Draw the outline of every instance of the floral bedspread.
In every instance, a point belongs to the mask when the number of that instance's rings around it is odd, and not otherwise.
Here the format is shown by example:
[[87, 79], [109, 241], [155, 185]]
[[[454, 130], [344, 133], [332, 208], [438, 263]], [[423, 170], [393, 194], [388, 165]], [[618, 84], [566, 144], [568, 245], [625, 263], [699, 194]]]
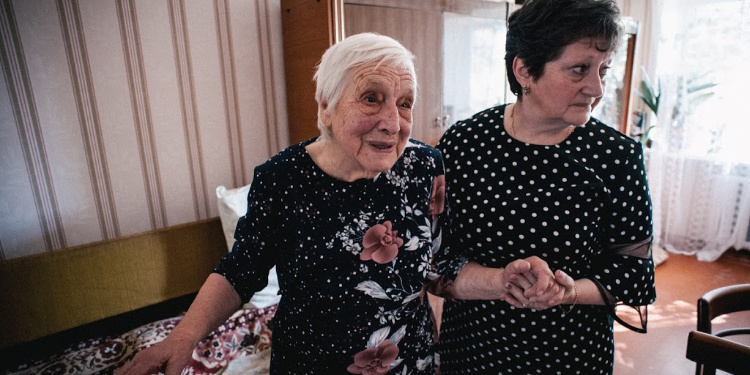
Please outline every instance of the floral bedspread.
[[[221, 374], [225, 375], [240, 374], [268, 374], [272, 333], [272, 318], [276, 311], [276, 305], [260, 309], [242, 309], [238, 311], [200, 343], [193, 353], [192, 358], [183, 374], [197, 375], [202, 374]], [[139, 351], [163, 340], [182, 318], [181, 316], [153, 322], [139, 327], [119, 336], [113, 337], [94, 338], [80, 342], [46, 359], [24, 364], [6, 374], [10, 375], [66, 374], [87, 375], [100, 375], [111, 374]]]

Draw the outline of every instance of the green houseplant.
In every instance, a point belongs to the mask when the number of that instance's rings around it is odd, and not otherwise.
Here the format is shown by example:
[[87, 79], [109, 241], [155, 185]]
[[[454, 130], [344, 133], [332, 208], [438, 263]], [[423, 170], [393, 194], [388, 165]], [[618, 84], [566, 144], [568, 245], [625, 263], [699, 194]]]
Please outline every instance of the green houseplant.
[[[688, 77], [680, 76], [677, 82], [677, 91], [678, 99], [674, 107], [671, 119], [674, 120], [683, 116], [685, 111], [691, 111], [714, 95], [714, 91], [710, 90], [718, 84], [705, 79], [710, 75], [710, 72], [694, 77]], [[636, 90], [637, 95], [650, 110], [653, 114], [654, 118], [658, 118], [659, 108], [662, 94], [660, 81], [657, 79], [655, 87], [653, 86], [649, 77], [644, 68], [643, 73], [643, 78], [640, 83], [640, 90]], [[650, 133], [656, 125], [653, 121], [649, 123], [646, 118], [645, 114], [641, 111], [637, 111], [638, 119], [636, 125], [640, 132], [636, 134], [643, 145], [649, 148], [651, 143]]]
[[[643, 78], [640, 83], [640, 90], [636, 90], [637, 95], [651, 111], [654, 117], [658, 117], [658, 112], [661, 96], [660, 83], [658, 79], [656, 83], [656, 88], [653, 88], [650, 82], [650, 78], [642, 67]], [[642, 111], [638, 111], [639, 118], [636, 127], [641, 131], [638, 135], [640, 142], [646, 147], [650, 146], [650, 132], [656, 126], [653, 124], [649, 124], [644, 113]]]

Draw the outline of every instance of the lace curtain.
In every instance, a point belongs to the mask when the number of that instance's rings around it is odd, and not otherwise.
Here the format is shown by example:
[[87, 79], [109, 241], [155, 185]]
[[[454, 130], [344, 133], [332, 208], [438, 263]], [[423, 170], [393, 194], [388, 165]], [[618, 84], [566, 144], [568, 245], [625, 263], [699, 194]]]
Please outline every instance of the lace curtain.
[[647, 149], [647, 165], [654, 207], [656, 245], [672, 252], [695, 255], [699, 260], [713, 261], [728, 249], [750, 249], [750, 137], [748, 133], [750, 118], [750, 103], [745, 99], [750, 88], [750, 69], [745, 62], [750, 61], [750, 0], [666, 0], [653, 3], [660, 16], [659, 43], [656, 74], [646, 79], [661, 92], [658, 115], [651, 114], [646, 123], [653, 126], [651, 147]]

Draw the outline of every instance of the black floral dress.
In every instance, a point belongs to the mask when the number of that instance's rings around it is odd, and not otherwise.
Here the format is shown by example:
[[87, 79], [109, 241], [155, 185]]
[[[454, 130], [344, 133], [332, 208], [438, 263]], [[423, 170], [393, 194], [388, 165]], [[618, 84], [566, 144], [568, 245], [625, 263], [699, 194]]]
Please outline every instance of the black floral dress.
[[[446, 230], [443, 235], [443, 247], [436, 262], [449, 281], [468, 259], [489, 267], [503, 267], [513, 260], [536, 255], [547, 261], [553, 270], [561, 269], [576, 279], [589, 278], [613, 295], [617, 301], [631, 306], [648, 305], [655, 300], [653, 265], [649, 250], [652, 233], [650, 200], [640, 144], [592, 118], [586, 125], [577, 128], [562, 144], [548, 146], [533, 145], [514, 140], [503, 128], [504, 105], [481, 112], [449, 129], [438, 144], [444, 158], [446, 175]], [[612, 374], [614, 354], [612, 307], [577, 304], [568, 314], [569, 304], [545, 310], [517, 309], [502, 301], [445, 301], [438, 351], [441, 374]]]
[[276, 264], [280, 283], [281, 300], [274, 318], [271, 369], [271, 374], [383, 374], [434, 374], [431, 312], [422, 286], [435, 276], [433, 267], [434, 215], [442, 211], [444, 196], [434, 196], [444, 182], [442, 159], [436, 149], [411, 139], [394, 168], [373, 178], [347, 182], [330, 177], [315, 164], [304, 148], [310, 140], [284, 150], [256, 169], [248, 199], [248, 214], [239, 221], [235, 235], [236, 245], [214, 271], [225, 276], [245, 301], [265, 286], [269, 269]]

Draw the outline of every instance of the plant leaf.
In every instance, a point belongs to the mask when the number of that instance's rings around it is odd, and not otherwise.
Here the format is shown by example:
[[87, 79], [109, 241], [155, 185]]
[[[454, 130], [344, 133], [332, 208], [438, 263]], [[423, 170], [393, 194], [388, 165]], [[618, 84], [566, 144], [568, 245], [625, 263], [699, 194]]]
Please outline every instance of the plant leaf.
[[640, 86], [641, 90], [636, 92], [637, 94], [643, 101], [654, 113], [658, 115], [658, 111], [659, 101], [660, 94], [655, 96], [652, 89], [645, 80], [642, 80]]
[[686, 91], [690, 94], [717, 86], [717, 83], [709, 82], [710, 83], [706, 83], [697, 85], [689, 85]]

